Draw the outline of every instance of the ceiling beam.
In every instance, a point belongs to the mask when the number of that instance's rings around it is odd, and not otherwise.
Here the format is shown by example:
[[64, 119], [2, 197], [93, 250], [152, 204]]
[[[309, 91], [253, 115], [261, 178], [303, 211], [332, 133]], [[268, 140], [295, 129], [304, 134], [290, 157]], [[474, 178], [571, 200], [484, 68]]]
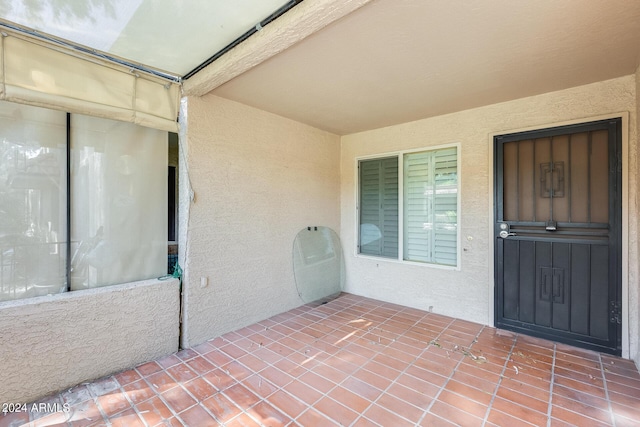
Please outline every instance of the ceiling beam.
[[347, 15], [370, 2], [372, 0], [306, 0], [297, 5], [228, 52], [183, 82], [183, 93], [187, 96], [202, 96], [225, 83], [274, 56], [337, 20]]

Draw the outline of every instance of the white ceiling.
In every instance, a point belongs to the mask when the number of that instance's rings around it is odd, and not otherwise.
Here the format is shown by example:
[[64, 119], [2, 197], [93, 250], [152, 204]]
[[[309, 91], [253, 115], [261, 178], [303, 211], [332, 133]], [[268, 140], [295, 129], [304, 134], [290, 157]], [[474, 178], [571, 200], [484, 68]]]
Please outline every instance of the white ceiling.
[[604, 80], [634, 73], [640, 59], [640, 0], [372, 0], [357, 10], [213, 90], [215, 95], [234, 100], [339, 134], [348, 134]]

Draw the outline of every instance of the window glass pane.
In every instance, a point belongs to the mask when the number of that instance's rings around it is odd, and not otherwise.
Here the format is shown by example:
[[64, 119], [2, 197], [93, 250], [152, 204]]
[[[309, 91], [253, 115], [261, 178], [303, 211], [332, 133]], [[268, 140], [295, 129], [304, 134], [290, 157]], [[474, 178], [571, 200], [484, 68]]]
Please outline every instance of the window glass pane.
[[457, 265], [457, 148], [449, 148], [440, 150], [408, 154], [404, 154], [404, 252], [403, 256], [405, 260], [452, 265]]
[[360, 254], [375, 255], [396, 258], [398, 257], [398, 158], [390, 158], [361, 161], [359, 166], [360, 176]]
[[11, 103], [0, 102], [0, 301], [63, 292], [66, 286], [66, 113]]
[[73, 256], [72, 261], [71, 284], [73, 290], [127, 282], [158, 277], [166, 274], [167, 246], [167, 132], [160, 131], [127, 123], [79, 115], [72, 115], [72, 228], [71, 232]]

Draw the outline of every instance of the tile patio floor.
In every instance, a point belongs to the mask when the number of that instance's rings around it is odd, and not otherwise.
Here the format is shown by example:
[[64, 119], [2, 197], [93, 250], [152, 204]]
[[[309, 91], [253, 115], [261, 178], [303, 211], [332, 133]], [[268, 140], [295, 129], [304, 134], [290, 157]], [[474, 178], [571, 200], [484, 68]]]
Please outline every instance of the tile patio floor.
[[469, 322], [343, 293], [340, 297], [324, 305], [309, 304], [204, 343], [92, 383], [79, 385], [45, 401], [70, 405], [69, 413], [37, 414], [17, 414], [0, 417], [0, 426], [256, 426], [451, 426], [640, 426], [640, 373], [631, 361], [502, 331]]

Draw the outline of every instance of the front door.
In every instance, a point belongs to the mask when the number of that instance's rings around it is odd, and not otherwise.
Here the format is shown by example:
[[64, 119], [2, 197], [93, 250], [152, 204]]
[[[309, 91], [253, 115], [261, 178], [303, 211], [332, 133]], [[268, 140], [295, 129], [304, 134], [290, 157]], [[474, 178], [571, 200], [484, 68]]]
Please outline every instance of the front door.
[[609, 120], [499, 136], [495, 137], [495, 273], [496, 277], [495, 322], [497, 327], [590, 349], [620, 355], [621, 349], [621, 120]]

